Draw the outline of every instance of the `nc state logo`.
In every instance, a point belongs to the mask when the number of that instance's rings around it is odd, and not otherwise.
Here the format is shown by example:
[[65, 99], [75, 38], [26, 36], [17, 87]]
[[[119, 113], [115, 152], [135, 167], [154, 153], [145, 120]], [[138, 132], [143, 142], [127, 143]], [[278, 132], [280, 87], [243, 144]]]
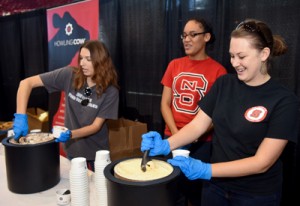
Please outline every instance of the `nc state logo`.
[[261, 106], [258, 106], [254, 107], [247, 109], [244, 115], [247, 120], [251, 122], [260, 122], [264, 120], [267, 114], [267, 109], [265, 107]]

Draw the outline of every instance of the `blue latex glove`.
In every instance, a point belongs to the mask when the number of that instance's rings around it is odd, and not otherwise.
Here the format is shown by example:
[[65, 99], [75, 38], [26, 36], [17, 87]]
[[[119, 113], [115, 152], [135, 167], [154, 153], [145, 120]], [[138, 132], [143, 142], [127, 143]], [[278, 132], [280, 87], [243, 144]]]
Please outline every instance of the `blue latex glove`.
[[150, 156], [164, 155], [168, 155], [170, 152], [170, 146], [168, 141], [166, 140], [162, 140], [161, 136], [158, 132], [152, 131], [149, 132], [142, 135], [141, 150], [143, 152], [146, 150], [150, 150], [149, 155]]
[[202, 161], [189, 157], [177, 156], [172, 159], [168, 159], [167, 162], [168, 162], [174, 166], [178, 166], [185, 175], [189, 180], [201, 179], [210, 180], [212, 175], [212, 173], [211, 164], [207, 163], [203, 163]]
[[17, 142], [21, 136], [25, 136], [27, 135], [29, 130], [28, 125], [28, 118], [27, 114], [21, 114], [15, 113], [14, 116], [14, 118], [15, 116], [13, 126], [14, 138]]
[[70, 140], [70, 139], [72, 135], [72, 134], [71, 130], [67, 130], [66, 132], [62, 132], [59, 137], [55, 139], [55, 142], [65, 142], [69, 140]]

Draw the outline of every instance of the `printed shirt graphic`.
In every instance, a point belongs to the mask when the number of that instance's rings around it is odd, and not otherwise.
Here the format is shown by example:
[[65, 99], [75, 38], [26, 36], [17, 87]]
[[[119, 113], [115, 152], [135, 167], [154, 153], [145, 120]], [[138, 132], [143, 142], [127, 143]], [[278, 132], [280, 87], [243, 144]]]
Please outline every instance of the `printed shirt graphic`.
[[[172, 88], [172, 92], [173, 92], [171, 109], [174, 117], [177, 128], [181, 128], [192, 120], [199, 110], [198, 103], [206, 94], [210, 89], [213, 84], [218, 77], [222, 75], [227, 73], [224, 67], [220, 64], [214, 60], [210, 58], [203, 60], [190, 60], [187, 56], [181, 58], [175, 59], [170, 62], [161, 82], [165, 86]], [[165, 134], [167, 135], [171, 135], [169, 128], [166, 125]]]
[[250, 108], [245, 112], [245, 117], [248, 121], [253, 122], [260, 122], [264, 120], [267, 114], [267, 109], [265, 107], [261, 106], [258, 106]]
[[208, 82], [202, 74], [199, 74], [183, 72], [178, 75], [178, 76], [174, 78], [174, 81], [172, 86], [173, 94], [173, 98], [172, 105], [175, 111], [180, 113], [181, 112], [183, 113], [195, 115], [199, 109], [198, 105], [197, 104], [199, 100], [203, 97], [205, 92], [206, 92], [208, 86]]

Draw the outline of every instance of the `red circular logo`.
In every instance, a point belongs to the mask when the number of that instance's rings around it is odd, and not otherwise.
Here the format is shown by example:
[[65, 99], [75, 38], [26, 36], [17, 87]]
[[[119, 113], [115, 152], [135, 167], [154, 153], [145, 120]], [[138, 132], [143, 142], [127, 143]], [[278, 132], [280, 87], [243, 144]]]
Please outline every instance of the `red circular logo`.
[[261, 106], [258, 106], [254, 107], [247, 109], [244, 115], [247, 120], [251, 122], [260, 122], [264, 120], [267, 114], [267, 109], [265, 107]]

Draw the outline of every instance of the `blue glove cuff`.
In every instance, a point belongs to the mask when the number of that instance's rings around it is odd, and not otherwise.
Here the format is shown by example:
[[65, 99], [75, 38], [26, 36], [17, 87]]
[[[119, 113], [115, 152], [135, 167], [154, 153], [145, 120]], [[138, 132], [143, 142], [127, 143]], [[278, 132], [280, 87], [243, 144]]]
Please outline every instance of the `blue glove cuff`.
[[66, 133], [69, 137], [70, 140], [72, 138], [72, 134], [71, 130], [67, 130]]
[[25, 117], [27, 120], [28, 115], [27, 114], [15, 113], [14, 114], [15, 119], [16, 118], [20, 118], [24, 119]]
[[162, 141], [162, 147], [163, 155], [165, 155], [165, 156], [169, 154], [170, 152], [170, 146], [169, 141], [165, 139], [165, 140]]
[[209, 163], [202, 163], [205, 164], [205, 168], [206, 172], [203, 172], [203, 179], [210, 180], [212, 176], [212, 171], [211, 164]]

